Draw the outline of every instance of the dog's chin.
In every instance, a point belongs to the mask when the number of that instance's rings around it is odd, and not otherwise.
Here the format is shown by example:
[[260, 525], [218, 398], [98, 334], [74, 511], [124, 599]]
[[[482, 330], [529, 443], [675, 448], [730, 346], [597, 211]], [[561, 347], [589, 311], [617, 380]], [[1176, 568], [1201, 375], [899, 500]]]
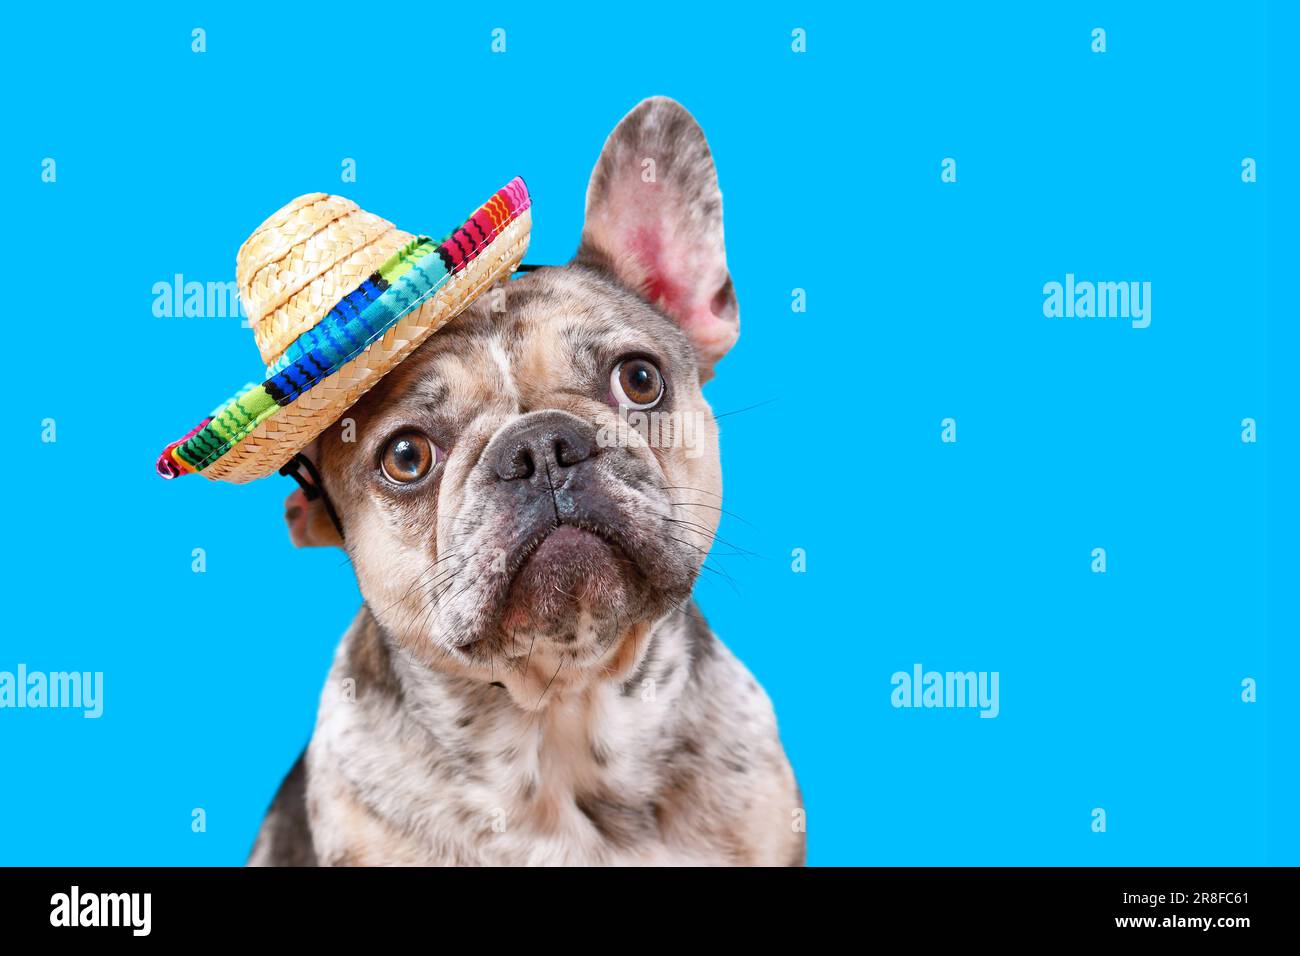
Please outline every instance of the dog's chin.
[[627, 612], [644, 603], [646, 584], [644, 576], [615, 540], [594, 531], [566, 524], [556, 527], [543, 538], [521, 564], [513, 578], [501, 607], [498, 626], [506, 634], [542, 635], [564, 644], [578, 645], [599, 639], [605, 627], [614, 627], [620, 610]]

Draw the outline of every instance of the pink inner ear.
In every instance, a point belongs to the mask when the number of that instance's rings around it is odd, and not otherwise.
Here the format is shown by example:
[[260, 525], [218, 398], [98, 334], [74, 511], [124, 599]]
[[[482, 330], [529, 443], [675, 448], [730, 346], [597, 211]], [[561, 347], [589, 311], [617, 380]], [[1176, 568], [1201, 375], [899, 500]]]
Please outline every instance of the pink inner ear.
[[635, 258], [645, 276], [641, 292], [648, 301], [656, 304], [671, 316], [678, 319], [690, 309], [686, 288], [671, 279], [667, 274], [662, 238], [657, 225], [641, 225], [632, 230], [626, 247]]
[[700, 357], [702, 373], [706, 379], [711, 375], [711, 368], [731, 347], [738, 336], [738, 326], [733, 316], [722, 316], [727, 302], [725, 264], [709, 261], [705, 253], [686, 244], [664, 240], [665, 231], [657, 223], [633, 225], [627, 232], [624, 247], [634, 260], [641, 277], [639, 292], [649, 301], [657, 305], [676, 321], [691, 340]]

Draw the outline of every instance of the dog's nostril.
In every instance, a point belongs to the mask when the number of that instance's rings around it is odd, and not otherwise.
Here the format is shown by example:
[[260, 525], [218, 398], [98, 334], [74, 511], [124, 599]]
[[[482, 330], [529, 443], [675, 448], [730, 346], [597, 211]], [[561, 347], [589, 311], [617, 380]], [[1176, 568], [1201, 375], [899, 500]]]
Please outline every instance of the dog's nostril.
[[584, 437], [573, 431], [566, 431], [557, 435], [554, 442], [553, 450], [557, 464], [562, 467], [570, 467], [590, 458], [592, 450], [591, 445]]
[[512, 463], [514, 467], [512, 477], [522, 479], [531, 478], [536, 472], [536, 465], [531, 450], [526, 447], [522, 447], [517, 450]]
[[525, 480], [530, 478], [536, 473], [536, 466], [531, 449], [526, 444], [519, 444], [508, 450], [508, 453], [497, 455], [495, 471], [501, 480]]

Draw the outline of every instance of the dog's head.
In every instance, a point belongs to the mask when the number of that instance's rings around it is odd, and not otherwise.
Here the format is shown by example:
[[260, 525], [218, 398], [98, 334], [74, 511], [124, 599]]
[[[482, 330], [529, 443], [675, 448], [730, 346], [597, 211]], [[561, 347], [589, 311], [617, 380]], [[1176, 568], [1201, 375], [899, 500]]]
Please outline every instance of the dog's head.
[[499, 680], [523, 659], [612, 667], [651, 622], [688, 599], [719, 519], [721, 487], [716, 426], [700, 387], [739, 334], [738, 308], [725, 261], [720, 191], [706, 139], [691, 115], [670, 99], [641, 102], [610, 135], [590, 180], [581, 248], [568, 266], [542, 269], [496, 287], [427, 341], [319, 439], [312, 451], [345, 530], [341, 543], [319, 501], [292, 496], [286, 514], [296, 544], [343, 544], [351, 555], [367, 605], [393, 640], [436, 665]]

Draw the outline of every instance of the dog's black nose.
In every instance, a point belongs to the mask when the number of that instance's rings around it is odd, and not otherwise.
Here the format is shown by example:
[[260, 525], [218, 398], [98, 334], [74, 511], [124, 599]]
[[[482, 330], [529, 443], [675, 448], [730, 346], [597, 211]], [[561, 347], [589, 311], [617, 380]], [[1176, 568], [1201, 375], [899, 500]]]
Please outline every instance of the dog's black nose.
[[594, 428], [567, 412], [547, 411], [526, 415], [494, 438], [489, 452], [492, 465], [497, 476], [504, 481], [535, 479], [545, 481], [547, 472], [556, 483], [561, 472], [591, 458], [596, 450]]

